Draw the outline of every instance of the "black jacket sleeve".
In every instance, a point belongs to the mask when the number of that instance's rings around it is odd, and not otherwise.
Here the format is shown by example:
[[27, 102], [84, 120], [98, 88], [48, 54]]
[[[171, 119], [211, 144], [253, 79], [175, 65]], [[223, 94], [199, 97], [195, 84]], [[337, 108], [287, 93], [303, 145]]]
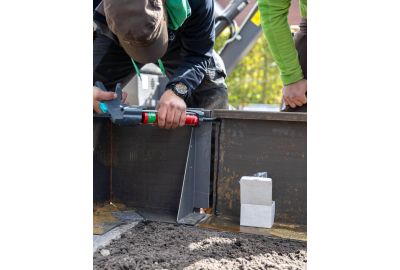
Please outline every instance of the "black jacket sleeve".
[[171, 78], [167, 86], [173, 83], [182, 82], [187, 86], [190, 92], [196, 89], [202, 81], [206, 73], [206, 70], [211, 60], [215, 40], [214, 19], [214, 0], [195, 0], [190, 2], [192, 12], [190, 16], [181, 27], [181, 51], [183, 54], [183, 62], [177, 69]]

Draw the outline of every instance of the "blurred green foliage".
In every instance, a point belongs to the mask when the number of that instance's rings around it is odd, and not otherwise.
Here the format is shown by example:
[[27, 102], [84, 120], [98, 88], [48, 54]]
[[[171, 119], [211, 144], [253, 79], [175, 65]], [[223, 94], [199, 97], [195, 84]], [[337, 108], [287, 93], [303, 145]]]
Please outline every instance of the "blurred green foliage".
[[[280, 73], [278, 67], [273, 59], [264, 35], [261, 35], [248, 55], [243, 58], [226, 80], [228, 86], [229, 100], [229, 104], [237, 108], [240, 108], [249, 104], [279, 104], [281, 101], [281, 90], [283, 86], [280, 77]], [[218, 53], [219, 52], [228, 38], [229, 30], [226, 29], [216, 40], [215, 49]]]

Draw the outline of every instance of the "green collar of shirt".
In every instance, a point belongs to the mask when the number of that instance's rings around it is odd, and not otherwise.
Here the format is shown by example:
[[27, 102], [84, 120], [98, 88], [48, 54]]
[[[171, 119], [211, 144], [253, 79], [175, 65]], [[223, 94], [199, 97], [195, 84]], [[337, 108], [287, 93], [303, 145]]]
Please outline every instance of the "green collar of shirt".
[[188, 0], [166, 0], [165, 5], [167, 9], [168, 17], [168, 28], [175, 30], [179, 29], [183, 24], [187, 18], [191, 15], [191, 9]]

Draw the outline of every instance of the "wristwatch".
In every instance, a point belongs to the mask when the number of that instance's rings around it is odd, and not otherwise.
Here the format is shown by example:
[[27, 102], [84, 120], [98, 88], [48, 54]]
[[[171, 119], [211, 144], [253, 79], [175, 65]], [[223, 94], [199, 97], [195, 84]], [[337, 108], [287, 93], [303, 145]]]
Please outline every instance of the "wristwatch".
[[175, 83], [170, 85], [171, 90], [178, 96], [184, 100], [185, 102], [189, 95], [189, 94], [187, 86], [185, 84], [178, 82], [180, 83]]

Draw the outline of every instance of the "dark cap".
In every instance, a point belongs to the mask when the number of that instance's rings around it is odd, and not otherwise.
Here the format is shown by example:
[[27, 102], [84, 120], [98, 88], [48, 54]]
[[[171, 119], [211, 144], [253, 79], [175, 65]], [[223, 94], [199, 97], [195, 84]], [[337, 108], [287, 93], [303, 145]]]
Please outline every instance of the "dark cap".
[[167, 14], [162, 0], [103, 0], [104, 11], [109, 28], [118, 38], [120, 44], [129, 56], [140, 63], [144, 64], [146, 63], [155, 62], [165, 54], [168, 44]]

